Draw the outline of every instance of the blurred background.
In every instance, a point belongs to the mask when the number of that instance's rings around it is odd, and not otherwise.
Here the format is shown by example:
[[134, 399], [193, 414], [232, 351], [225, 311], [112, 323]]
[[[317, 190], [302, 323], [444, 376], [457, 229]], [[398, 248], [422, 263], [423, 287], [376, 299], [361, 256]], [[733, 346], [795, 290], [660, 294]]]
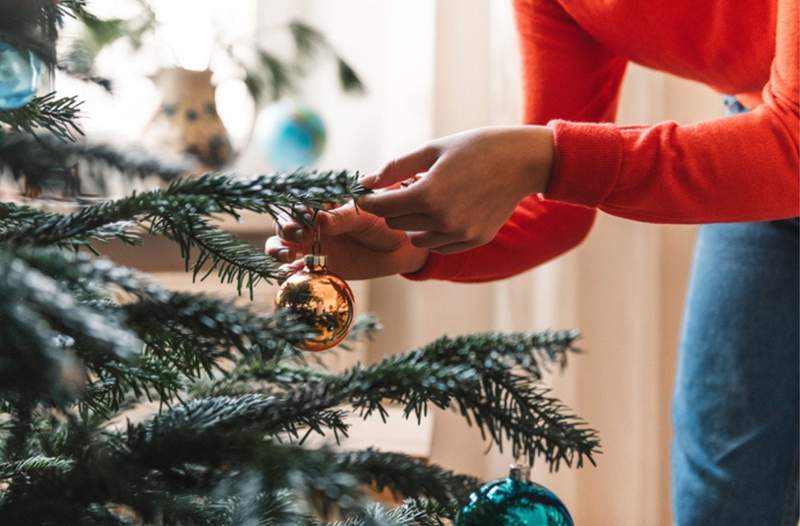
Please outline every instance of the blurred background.
[[[171, 145], [172, 126], [159, 121], [198, 112], [217, 112], [225, 128], [199, 132], [204, 145], [210, 145], [203, 162], [246, 175], [284, 168], [294, 160], [276, 157], [274, 146], [292, 138], [291, 122], [302, 124], [298, 156], [319, 169], [340, 168], [368, 171], [430, 139], [472, 127], [520, 122], [521, 99], [518, 51], [511, 4], [508, 0], [336, 0], [153, 0], [149, 3], [158, 22], [158, 45], [114, 41], [96, 57], [96, 69], [119, 87], [112, 98], [101, 88], [58, 78], [60, 92], [74, 91], [87, 99], [85, 127], [90, 138], [115, 142], [148, 142], [155, 147]], [[438, 282], [414, 283], [396, 277], [354, 284], [359, 310], [377, 312], [386, 327], [370, 345], [357, 350], [341, 363], [368, 362], [423, 344], [444, 334], [574, 327], [581, 329], [584, 353], [574, 358], [568, 368], [547, 378], [555, 393], [600, 432], [604, 450], [596, 466], [549, 473], [535, 466], [533, 478], [561, 495], [579, 525], [671, 525], [669, 506], [670, 401], [682, 308], [695, 232], [694, 228], [636, 224], [601, 214], [588, 241], [565, 257], [513, 279], [486, 285], [460, 285]], [[448, 412], [436, 412], [420, 425], [402, 422], [373, 435], [368, 425], [353, 438], [379, 448], [404, 450], [450, 468], [489, 479], [504, 475], [512, 458], [495, 450], [486, 451], [478, 433]], [[722, 98], [704, 87], [632, 65], [627, 72], [619, 117], [621, 123], [646, 123], [669, 119], [688, 123], [721, 115]], [[253, 100], [250, 79], [219, 54], [247, 42], [263, 44], [279, 58], [293, 47], [283, 28], [298, 20], [324, 34], [331, 57], [306, 68], [294, 88]], [[231, 289], [210, 281], [195, 285], [182, 270], [175, 249], [153, 240], [144, 251], [112, 246], [107, 251], [114, 258], [152, 273], [160, 281], [174, 288], [201, 288], [228, 296]], [[261, 245], [273, 227], [267, 219], [252, 218], [229, 227], [251, 242]], [[110, 17], [128, 17], [140, 12], [141, 2], [96, 2], [96, 13]], [[214, 79], [177, 79], [157, 77], [158, 69], [176, 65], [191, 70], [212, 69]], [[175, 92], [198, 97], [197, 107], [185, 108], [169, 100]], [[273, 290], [263, 285], [254, 301], [271, 309]], [[366, 87], [346, 85], [350, 72]], [[191, 142], [195, 136], [185, 134], [178, 139]], [[270, 68], [269, 58], [256, 57]]]

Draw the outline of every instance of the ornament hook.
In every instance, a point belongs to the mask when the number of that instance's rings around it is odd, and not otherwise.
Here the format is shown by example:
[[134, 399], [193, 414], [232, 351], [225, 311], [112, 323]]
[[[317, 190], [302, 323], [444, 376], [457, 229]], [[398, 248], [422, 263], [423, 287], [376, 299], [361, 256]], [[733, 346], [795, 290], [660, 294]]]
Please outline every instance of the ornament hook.
[[313, 255], [321, 255], [321, 237], [319, 225], [315, 223], [314, 232], [314, 240], [311, 247]]

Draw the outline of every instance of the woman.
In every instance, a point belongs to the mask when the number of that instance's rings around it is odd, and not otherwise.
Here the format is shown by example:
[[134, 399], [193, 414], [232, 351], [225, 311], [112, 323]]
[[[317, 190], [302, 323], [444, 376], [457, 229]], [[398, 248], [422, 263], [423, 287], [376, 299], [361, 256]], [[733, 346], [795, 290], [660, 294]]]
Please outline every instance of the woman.
[[[409, 278], [474, 282], [501, 279], [531, 268], [576, 246], [588, 233], [597, 209], [633, 220], [663, 223], [702, 223], [687, 305], [674, 403], [673, 508], [678, 525], [797, 525], [798, 516], [798, 222], [798, 100], [798, 0], [745, 0], [726, 2], [607, 0], [515, 0], [523, 57], [526, 125], [473, 130], [440, 139], [387, 164], [380, 172], [363, 178], [363, 185], [379, 190], [358, 200], [366, 214], [347, 206], [320, 215], [319, 225], [332, 270], [352, 280], [401, 273]], [[628, 60], [705, 83], [723, 93], [736, 94], [735, 115], [687, 126], [667, 122], [651, 126], [613, 126], [622, 75]], [[310, 234], [288, 219], [281, 224], [281, 236], [268, 239], [266, 252], [288, 263], [308, 248]]]

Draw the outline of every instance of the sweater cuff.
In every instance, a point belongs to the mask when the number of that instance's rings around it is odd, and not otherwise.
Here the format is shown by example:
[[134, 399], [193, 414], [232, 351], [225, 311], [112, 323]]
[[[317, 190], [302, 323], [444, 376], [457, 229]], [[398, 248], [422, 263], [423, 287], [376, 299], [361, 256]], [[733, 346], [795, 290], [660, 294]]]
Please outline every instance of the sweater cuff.
[[596, 208], [603, 202], [616, 183], [623, 157], [622, 136], [617, 126], [610, 124], [582, 123], [555, 120], [548, 123], [554, 133], [554, 161], [548, 187], [544, 195], [546, 200], [559, 201]]
[[401, 274], [403, 277], [413, 281], [422, 281], [434, 279], [447, 280], [457, 277], [465, 263], [468, 256], [466, 253], [449, 255], [435, 253], [431, 253], [423, 267], [416, 272]]

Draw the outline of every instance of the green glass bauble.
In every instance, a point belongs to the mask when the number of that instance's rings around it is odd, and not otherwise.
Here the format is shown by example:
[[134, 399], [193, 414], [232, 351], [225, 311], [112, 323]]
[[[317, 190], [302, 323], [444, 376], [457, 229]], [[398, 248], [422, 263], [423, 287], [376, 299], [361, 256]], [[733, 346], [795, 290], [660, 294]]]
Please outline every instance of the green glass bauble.
[[546, 488], [530, 481], [528, 468], [514, 465], [508, 478], [498, 480], [486, 484], [470, 496], [469, 501], [458, 515], [455, 522], [455, 526], [574, 526], [571, 516], [557, 496]]

